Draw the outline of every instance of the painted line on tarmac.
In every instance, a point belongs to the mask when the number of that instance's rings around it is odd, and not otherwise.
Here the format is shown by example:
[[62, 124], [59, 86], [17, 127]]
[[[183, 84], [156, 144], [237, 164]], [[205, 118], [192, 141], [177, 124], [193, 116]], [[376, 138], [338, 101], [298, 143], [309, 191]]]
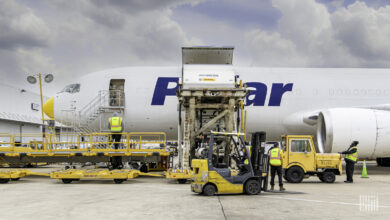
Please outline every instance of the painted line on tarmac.
[[[268, 198], [280, 199], [285, 200], [302, 201], [308, 202], [325, 203], [332, 204], [343, 205], [360, 206], [362, 205], [358, 203], [336, 202], [334, 202], [318, 200], [303, 199], [295, 198], [282, 197], [268, 196], [261, 196], [263, 199], [263, 197]], [[378, 205], [378, 207], [383, 208], [390, 208], [390, 206], [382, 205]]]

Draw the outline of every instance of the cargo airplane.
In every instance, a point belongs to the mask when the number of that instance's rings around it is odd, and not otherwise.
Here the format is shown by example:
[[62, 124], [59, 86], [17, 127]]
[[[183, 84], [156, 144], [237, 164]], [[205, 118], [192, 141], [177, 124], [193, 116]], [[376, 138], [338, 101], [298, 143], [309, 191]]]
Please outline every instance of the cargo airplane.
[[[280, 140], [280, 136], [284, 134], [310, 134], [315, 136], [319, 152], [339, 152], [345, 150], [353, 140], [359, 140], [359, 158], [372, 159], [390, 157], [390, 87], [388, 86], [390, 70], [385, 69], [321, 68], [275, 68], [235, 67], [234, 69], [250, 90], [249, 94], [246, 98], [246, 108], [248, 112], [248, 132], [263, 130], [267, 132], [268, 140]], [[86, 75], [67, 86], [46, 103], [44, 107], [45, 113], [60, 122], [69, 124], [72, 117], [67, 116], [71, 110], [80, 111], [87, 108], [98, 95], [101, 90], [109, 91], [113, 87], [121, 91], [125, 126], [125, 131], [165, 131], [171, 139], [177, 138], [178, 102], [175, 92], [177, 88], [182, 68], [178, 67], [130, 67], [107, 70]]]

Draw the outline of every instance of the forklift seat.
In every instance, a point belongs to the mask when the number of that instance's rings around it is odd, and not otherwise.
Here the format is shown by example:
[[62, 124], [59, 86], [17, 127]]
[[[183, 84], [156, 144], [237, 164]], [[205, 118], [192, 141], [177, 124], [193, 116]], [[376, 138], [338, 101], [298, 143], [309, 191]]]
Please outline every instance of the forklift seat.
[[218, 168], [228, 168], [227, 164], [225, 163], [217, 163], [215, 167]]
[[231, 169], [229, 168], [216, 168], [215, 166], [214, 170], [223, 177], [225, 178], [230, 177], [231, 177]]

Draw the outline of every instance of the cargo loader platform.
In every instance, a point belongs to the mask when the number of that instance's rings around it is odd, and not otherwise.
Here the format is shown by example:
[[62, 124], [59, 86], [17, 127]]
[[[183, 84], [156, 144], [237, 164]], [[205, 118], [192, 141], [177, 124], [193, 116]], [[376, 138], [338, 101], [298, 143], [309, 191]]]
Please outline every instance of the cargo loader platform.
[[[120, 142], [114, 142], [111, 137], [112, 133], [73, 134], [64, 134], [60, 136], [49, 134], [44, 135], [40, 134], [26, 134], [20, 135], [0, 134], [1, 141], [0, 152], [0, 163], [11, 165], [15, 164], [48, 163], [59, 163], [63, 162], [74, 163], [81, 163], [90, 162], [94, 163], [103, 162], [110, 162], [112, 157], [121, 157], [122, 162], [135, 162], [154, 163], [158, 164], [166, 161], [170, 154], [166, 148], [166, 134], [162, 132], [137, 132], [133, 133], [122, 133], [122, 138]], [[165, 163], [160, 166], [166, 171], [168, 164]]]

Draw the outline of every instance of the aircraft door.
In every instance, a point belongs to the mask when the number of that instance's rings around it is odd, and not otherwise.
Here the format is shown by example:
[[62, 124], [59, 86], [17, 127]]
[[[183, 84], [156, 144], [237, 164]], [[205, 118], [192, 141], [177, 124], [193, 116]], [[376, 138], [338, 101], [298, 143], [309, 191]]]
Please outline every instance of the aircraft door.
[[124, 107], [125, 105], [125, 96], [124, 92], [125, 80], [123, 79], [112, 79], [110, 80], [109, 93], [109, 106], [112, 107]]

